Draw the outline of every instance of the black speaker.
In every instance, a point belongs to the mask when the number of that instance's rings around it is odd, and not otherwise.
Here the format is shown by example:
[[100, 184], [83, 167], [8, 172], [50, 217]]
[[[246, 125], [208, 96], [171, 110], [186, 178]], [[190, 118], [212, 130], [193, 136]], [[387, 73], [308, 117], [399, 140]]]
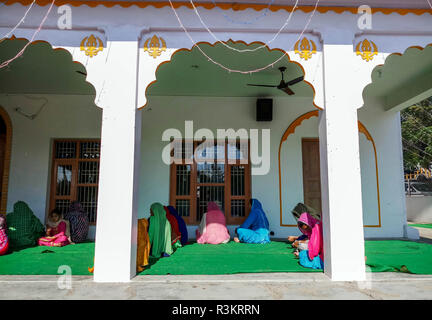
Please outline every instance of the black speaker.
[[257, 99], [256, 112], [256, 121], [272, 121], [272, 109], [273, 103], [272, 99]]

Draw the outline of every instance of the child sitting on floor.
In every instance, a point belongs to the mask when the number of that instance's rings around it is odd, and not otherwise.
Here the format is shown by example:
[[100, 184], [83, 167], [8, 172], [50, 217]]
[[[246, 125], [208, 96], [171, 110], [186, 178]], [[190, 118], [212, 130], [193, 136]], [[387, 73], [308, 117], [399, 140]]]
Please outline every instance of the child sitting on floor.
[[8, 250], [9, 244], [9, 242], [6, 230], [7, 230], [6, 219], [4, 215], [0, 214], [0, 256], [6, 254]]
[[50, 246], [61, 247], [67, 245], [71, 243], [70, 238], [70, 231], [69, 222], [63, 219], [62, 215], [57, 209], [53, 209], [55, 210], [51, 211], [48, 217], [48, 221], [47, 225], [46, 236], [39, 239], [38, 244], [42, 246]]

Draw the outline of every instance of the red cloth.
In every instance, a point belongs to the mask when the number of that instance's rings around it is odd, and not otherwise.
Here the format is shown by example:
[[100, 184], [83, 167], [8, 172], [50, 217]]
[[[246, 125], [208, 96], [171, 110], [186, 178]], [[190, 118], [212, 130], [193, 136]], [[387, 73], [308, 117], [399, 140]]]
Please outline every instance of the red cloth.
[[165, 211], [166, 213], [166, 217], [169, 222], [171, 226], [172, 244], [173, 244], [178, 240], [181, 238], [181, 233], [179, 229], [178, 222], [174, 215], [171, 214], [168, 208], [169, 207], [164, 206]]

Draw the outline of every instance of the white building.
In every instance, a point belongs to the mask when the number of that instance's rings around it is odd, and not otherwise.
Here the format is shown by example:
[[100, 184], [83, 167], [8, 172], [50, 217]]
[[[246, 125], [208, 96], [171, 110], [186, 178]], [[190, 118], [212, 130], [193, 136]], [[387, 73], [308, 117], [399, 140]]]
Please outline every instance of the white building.
[[[6, 38], [0, 42], [0, 113], [2, 120], [3, 180], [1, 194], [1, 210], [9, 212], [17, 200], [26, 201], [42, 222], [53, 207], [67, 208], [70, 200], [81, 200], [95, 223], [97, 207], [95, 275], [95, 281], [127, 281], [135, 275], [136, 218], [147, 217], [152, 202], [174, 205], [184, 214], [192, 235], [201, 211], [197, 204], [216, 199], [223, 205], [231, 231], [247, 216], [249, 197], [262, 201], [276, 239], [299, 233], [290, 210], [300, 201], [322, 210], [325, 242], [325, 273], [335, 280], [361, 280], [365, 278], [364, 237], [417, 237], [416, 231], [407, 227], [399, 111], [432, 95], [432, 10], [427, 0], [402, 0], [350, 1], [331, 0], [269, 1], [254, 0], [220, 1], [183, 1], [57, 0], [54, 5], [48, 0], [10, 0], [0, 6], [0, 34]], [[231, 164], [225, 159], [218, 167], [224, 174], [202, 164], [168, 165], [161, 158], [170, 138], [188, 138], [187, 121], [193, 121], [193, 139], [199, 141], [207, 128], [216, 136], [218, 129], [245, 129], [250, 140], [249, 156], [253, 161], [262, 156], [261, 163]], [[273, 121], [256, 121], [257, 98], [273, 99]], [[291, 95], [277, 88], [250, 86], [246, 84], [280, 84], [280, 67], [285, 67], [284, 79], [288, 81], [302, 76], [304, 80], [289, 87], [295, 94]], [[8, 64], [3, 62], [15, 57], [26, 44], [24, 54]], [[166, 129], [177, 129], [178, 136], [170, 136]]]

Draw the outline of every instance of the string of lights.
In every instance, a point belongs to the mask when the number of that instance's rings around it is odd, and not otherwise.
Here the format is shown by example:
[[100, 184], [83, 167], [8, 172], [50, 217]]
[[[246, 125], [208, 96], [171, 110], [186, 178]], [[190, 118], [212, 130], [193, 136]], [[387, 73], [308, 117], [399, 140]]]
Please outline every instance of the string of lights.
[[297, 8], [299, 0], [296, 0], [295, 4], [293, 8], [285, 22], [282, 26], [277, 32], [271, 40], [262, 45], [252, 49], [239, 49], [232, 47], [225, 42], [222, 41], [218, 38], [216, 36], [209, 28], [203, 20], [192, 0], [189, 0], [192, 6], [195, 13], [198, 17], [201, 23], [210, 35], [218, 42], [219, 42], [226, 47], [231, 50], [242, 53], [245, 52], [253, 52], [261, 49], [264, 48], [274, 41], [286, 27], [290, 21], [296, 8]]
[[38, 28], [33, 34], [31, 38], [22, 49], [18, 52], [16, 56], [8, 60], [7, 60], [0, 64], [0, 69], [5, 67], [9, 65], [12, 62], [23, 54], [26, 49], [34, 40], [36, 36], [42, 28], [42, 27], [46, 20], [55, 2], [55, 0], [53, 0], [50, 6], [41, 22], [41, 23]]
[[[171, 0], [169, 0], [170, 5], [178, 21], [180, 26], [183, 30], [192, 43], [194, 47], [197, 47], [201, 54], [205, 57], [211, 62], [223, 69], [231, 73], [251, 74], [259, 72], [274, 66], [277, 63], [283, 59], [287, 55], [282, 54], [280, 58], [265, 66], [254, 70], [241, 70], [231, 69], [216, 61], [206, 54], [194, 40], [188, 31], [183, 24], [175, 9]], [[294, 47], [295, 43], [300, 40], [311, 21], [317, 9], [320, 0], [317, 0], [314, 9], [301, 33], [296, 42], [294, 42], [290, 50]]]
[[[24, 15], [21, 20], [20, 20], [16, 26], [7, 33], [4, 36], [0, 37], [0, 42], [4, 40], [4, 39], [9, 37], [24, 21], [35, 2], [37, 0], [33, 0], [33, 1], [29, 7], [26, 11]], [[2, 3], [3, 6], [6, 3]]]

